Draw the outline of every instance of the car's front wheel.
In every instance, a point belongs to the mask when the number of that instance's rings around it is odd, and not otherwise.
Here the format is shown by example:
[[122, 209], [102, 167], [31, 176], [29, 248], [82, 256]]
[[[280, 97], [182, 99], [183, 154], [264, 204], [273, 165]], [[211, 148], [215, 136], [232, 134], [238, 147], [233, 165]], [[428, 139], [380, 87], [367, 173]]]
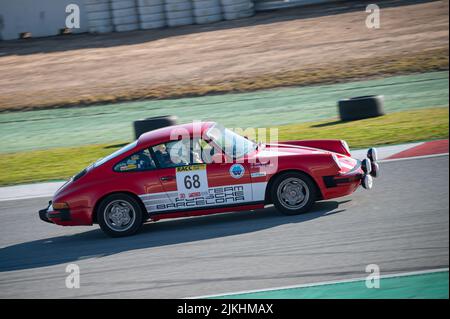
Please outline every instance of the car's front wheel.
[[139, 230], [143, 222], [143, 214], [142, 209], [136, 199], [129, 195], [125, 194], [112, 194], [103, 199], [99, 206], [97, 218], [101, 229], [108, 235], [112, 237], [122, 237], [134, 234]]
[[299, 172], [290, 172], [277, 176], [273, 184], [271, 194], [274, 205], [277, 209], [277, 210], [286, 215], [295, 215], [308, 212], [316, 200], [317, 192], [314, 181], [306, 174]]

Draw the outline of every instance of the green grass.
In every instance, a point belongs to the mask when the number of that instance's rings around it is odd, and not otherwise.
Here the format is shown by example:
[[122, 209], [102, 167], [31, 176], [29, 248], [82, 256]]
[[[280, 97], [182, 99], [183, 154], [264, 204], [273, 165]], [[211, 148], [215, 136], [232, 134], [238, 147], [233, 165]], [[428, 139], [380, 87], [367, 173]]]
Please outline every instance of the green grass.
[[138, 119], [169, 114], [176, 115], [179, 123], [187, 123], [196, 120], [214, 120], [229, 128], [265, 127], [323, 121], [337, 116], [337, 101], [343, 98], [376, 94], [384, 94], [384, 109], [388, 113], [417, 109], [440, 107], [448, 107], [449, 95], [449, 73], [445, 71], [376, 79], [329, 85], [285, 88], [251, 93], [241, 93], [169, 100], [159, 100], [128, 103], [117, 105], [102, 105], [86, 107], [20, 112], [0, 113], [0, 154], [63, 147], [76, 147], [95, 144], [105, 144], [131, 140], [133, 136], [132, 122]]
[[57, 148], [45, 150], [4, 154], [0, 155], [0, 163], [4, 168], [0, 174], [0, 185], [10, 185], [24, 183], [66, 179], [80, 171], [94, 161], [111, 153], [116, 149], [115, 145], [88, 145], [88, 146], [64, 148]]
[[[377, 145], [396, 144], [424, 140], [448, 138], [449, 132], [449, 108], [432, 108], [392, 113], [381, 117], [343, 123], [333, 120], [279, 126], [279, 140], [329, 138], [346, 139], [351, 148], [360, 148]], [[0, 154], [0, 185], [6, 185], [64, 179], [68, 178], [99, 158], [111, 153], [121, 145], [103, 144], [77, 147], [56, 148], [45, 150]]]
[[323, 138], [338, 139], [343, 139], [347, 141], [351, 148], [362, 148], [370, 146], [397, 144], [425, 140], [447, 138], [449, 134], [449, 108], [434, 108], [428, 109], [416, 110], [392, 113], [381, 117], [373, 118], [350, 122], [328, 121], [288, 125], [279, 127], [279, 140], [304, 139], [319, 139]]

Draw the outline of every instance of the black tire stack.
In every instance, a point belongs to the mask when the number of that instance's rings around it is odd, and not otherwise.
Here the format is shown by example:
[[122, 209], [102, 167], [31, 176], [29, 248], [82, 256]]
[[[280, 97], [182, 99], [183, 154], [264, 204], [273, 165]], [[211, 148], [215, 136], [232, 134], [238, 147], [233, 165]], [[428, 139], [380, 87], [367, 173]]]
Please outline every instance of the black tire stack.
[[345, 99], [339, 100], [338, 104], [340, 119], [343, 121], [350, 121], [368, 118], [381, 116], [385, 114], [384, 109], [384, 97], [380, 95], [372, 95], [370, 96], [366, 96], [356, 97]]
[[169, 126], [176, 125], [177, 121], [177, 117], [175, 116], [160, 116], [158, 117], [146, 118], [146, 119], [134, 121], [134, 126], [135, 136], [137, 140], [142, 134], [143, 134], [150, 131]]

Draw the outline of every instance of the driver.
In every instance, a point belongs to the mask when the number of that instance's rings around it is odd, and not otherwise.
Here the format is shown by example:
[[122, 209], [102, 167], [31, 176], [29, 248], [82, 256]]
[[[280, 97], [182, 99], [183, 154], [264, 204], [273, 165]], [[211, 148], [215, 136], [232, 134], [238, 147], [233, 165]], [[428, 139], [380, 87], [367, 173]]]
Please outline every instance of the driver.
[[155, 157], [162, 167], [172, 166], [172, 162], [170, 156], [167, 151], [166, 145], [165, 144], [161, 144], [154, 147], [154, 149]]

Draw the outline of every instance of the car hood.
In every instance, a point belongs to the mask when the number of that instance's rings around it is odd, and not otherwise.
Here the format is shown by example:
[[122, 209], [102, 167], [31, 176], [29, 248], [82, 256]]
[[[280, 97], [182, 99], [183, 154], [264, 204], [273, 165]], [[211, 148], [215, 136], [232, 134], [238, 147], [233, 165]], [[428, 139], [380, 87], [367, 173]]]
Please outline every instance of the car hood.
[[292, 145], [286, 144], [266, 144], [264, 148], [257, 154], [260, 156], [284, 156], [301, 155], [324, 154], [330, 154], [331, 152], [324, 150], [309, 147]]
[[283, 157], [285, 158], [293, 156], [321, 155], [326, 155], [330, 156], [332, 153], [338, 159], [340, 167], [341, 172], [344, 173], [348, 172], [354, 169], [357, 165], [358, 161], [352, 158], [345, 155], [325, 150], [315, 148], [285, 144], [268, 144], [260, 150], [256, 155], [263, 163], [275, 157]]

